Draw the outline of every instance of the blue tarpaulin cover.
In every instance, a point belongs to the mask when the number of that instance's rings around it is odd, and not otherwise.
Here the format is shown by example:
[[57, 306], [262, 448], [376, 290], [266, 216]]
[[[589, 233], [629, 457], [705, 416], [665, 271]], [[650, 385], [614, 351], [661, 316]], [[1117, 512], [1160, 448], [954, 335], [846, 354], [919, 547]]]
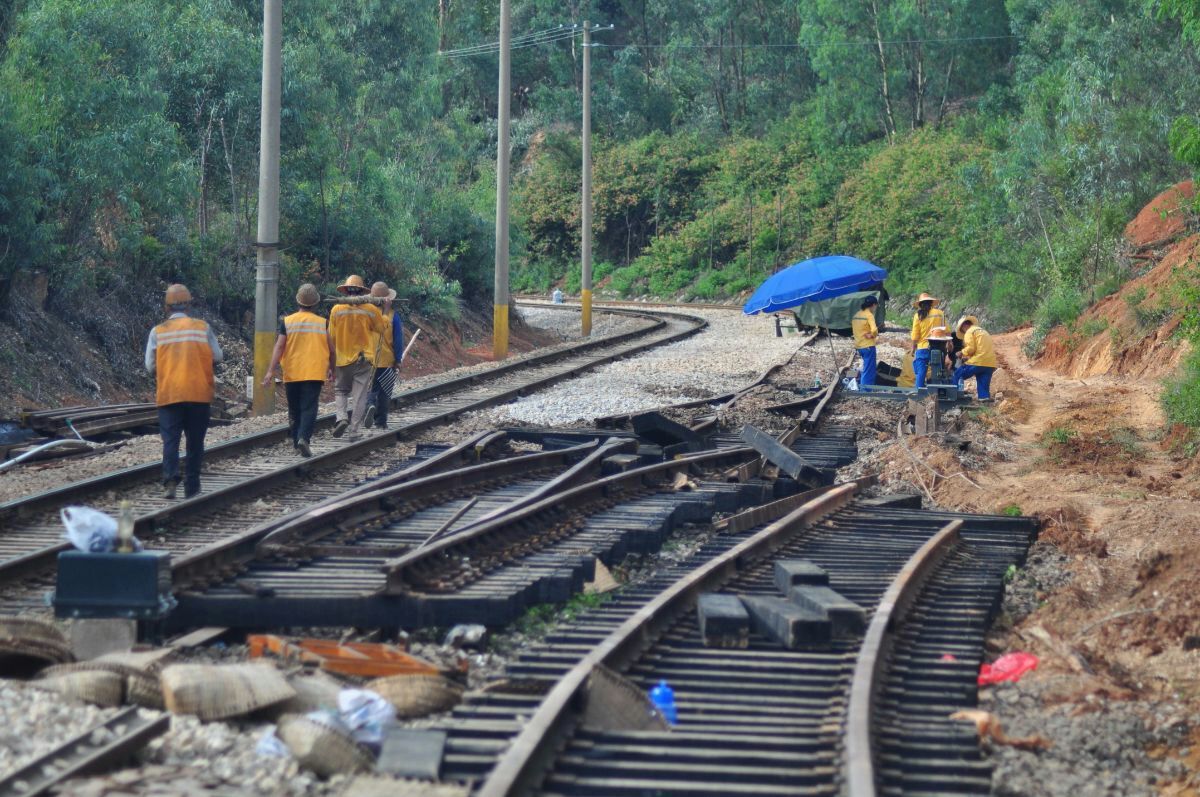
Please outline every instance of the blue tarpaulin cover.
[[790, 266], [765, 280], [745, 304], [743, 310], [748, 315], [763, 312], [773, 312], [788, 309], [808, 302], [821, 301], [864, 289], [882, 282], [887, 276], [886, 270], [868, 262], [850, 256], [833, 255], [809, 259]]

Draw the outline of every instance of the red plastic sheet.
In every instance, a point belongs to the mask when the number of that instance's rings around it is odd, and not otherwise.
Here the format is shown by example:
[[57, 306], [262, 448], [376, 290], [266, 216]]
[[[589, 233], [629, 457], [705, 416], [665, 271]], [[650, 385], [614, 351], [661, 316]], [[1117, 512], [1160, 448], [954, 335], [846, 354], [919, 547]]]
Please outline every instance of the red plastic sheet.
[[1003, 655], [991, 664], [986, 663], [982, 664], [978, 678], [978, 684], [982, 686], [1006, 681], [1017, 682], [1026, 673], [1037, 668], [1039, 661], [1038, 656], [1025, 652], [1014, 652]]

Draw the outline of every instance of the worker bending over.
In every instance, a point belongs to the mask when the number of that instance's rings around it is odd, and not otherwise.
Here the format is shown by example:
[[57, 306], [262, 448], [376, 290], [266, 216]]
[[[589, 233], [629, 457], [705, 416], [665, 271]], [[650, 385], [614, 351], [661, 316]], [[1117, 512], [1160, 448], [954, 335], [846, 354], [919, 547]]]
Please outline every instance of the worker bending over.
[[310, 442], [316, 419], [321, 390], [325, 381], [331, 377], [329, 347], [326, 319], [316, 314], [313, 309], [320, 303], [320, 296], [314, 284], [302, 284], [296, 294], [297, 312], [282, 318], [271, 361], [262, 383], [263, 388], [269, 388], [281, 363], [289, 416], [289, 427], [294, 449], [305, 458], [312, 457]]
[[960, 353], [963, 363], [953, 372], [960, 391], [964, 388], [965, 380], [974, 377], [976, 381], [977, 395], [980, 401], [991, 401], [990, 384], [991, 378], [998, 365], [994, 347], [989, 333], [979, 326], [977, 318], [968, 314], [959, 319], [955, 327], [955, 335], [963, 341]]
[[917, 310], [914, 314], [911, 335], [910, 350], [913, 354], [913, 365], [916, 388], [925, 388], [930, 355], [928, 338], [932, 329], [945, 326], [946, 322], [943, 311], [936, 307], [938, 300], [926, 293], [921, 293], [915, 303]]
[[862, 300], [859, 311], [852, 317], [851, 326], [856, 348], [862, 360], [862, 370], [859, 382], [862, 387], [876, 384], [877, 364], [877, 343], [878, 331], [874, 310], [878, 303], [877, 297], [871, 295]]
[[163, 481], [165, 498], [174, 499], [179, 481], [179, 448], [181, 436], [187, 435], [184, 494], [187, 499], [200, 493], [200, 475], [204, 452], [204, 442], [210, 418], [210, 407], [214, 394], [213, 363], [223, 361], [223, 353], [213, 331], [205, 321], [187, 316], [192, 296], [186, 286], [174, 283], [166, 290], [165, 299], [168, 319], [151, 330], [145, 352], [145, 368], [156, 375], [156, 399], [161, 437], [163, 441]]
[[394, 311], [393, 303], [397, 295], [395, 290], [389, 288], [385, 282], [380, 281], [373, 284], [371, 291], [372, 296], [383, 300], [381, 311], [384, 321], [384, 327], [381, 336], [365, 423], [369, 427], [373, 424], [380, 429], [387, 428], [387, 418], [390, 401], [400, 366], [397, 353], [397, 347], [402, 351], [403, 343], [403, 327], [401, 317]]
[[[329, 367], [334, 373], [336, 423], [332, 432], [333, 437], [341, 437], [349, 427], [351, 441], [356, 440], [365, 417], [368, 395], [374, 374], [376, 359], [384, 326], [384, 319], [379, 308], [369, 303], [354, 304], [340, 303], [331, 309], [328, 327]], [[357, 275], [351, 275], [336, 290], [348, 296], [361, 296], [367, 294], [363, 279]]]

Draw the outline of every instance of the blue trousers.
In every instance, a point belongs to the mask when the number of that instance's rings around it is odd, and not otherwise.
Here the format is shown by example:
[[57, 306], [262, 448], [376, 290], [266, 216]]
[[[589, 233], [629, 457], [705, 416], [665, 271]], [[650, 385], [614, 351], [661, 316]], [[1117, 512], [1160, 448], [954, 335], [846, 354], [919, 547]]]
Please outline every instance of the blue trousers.
[[204, 441], [209, 423], [210, 405], [206, 403], [182, 402], [158, 407], [160, 432], [163, 442], [163, 482], [178, 482], [180, 478], [179, 451], [181, 436], [186, 435], [186, 455], [184, 481], [184, 495], [190, 498], [200, 492], [200, 474], [204, 451]]
[[915, 382], [915, 387], [919, 388], [923, 388], [926, 384], [930, 355], [930, 349], [918, 349], [914, 355], [913, 365]]
[[991, 367], [971, 365], [962, 365], [955, 369], [954, 376], [956, 382], [961, 386], [965, 380], [973, 376], [976, 380], [978, 399], [990, 399], [990, 381], [995, 368]]
[[862, 360], [862, 368], [860, 382], [861, 385], [874, 385], [877, 381], [877, 348], [873, 346], [857, 349], [858, 353]]

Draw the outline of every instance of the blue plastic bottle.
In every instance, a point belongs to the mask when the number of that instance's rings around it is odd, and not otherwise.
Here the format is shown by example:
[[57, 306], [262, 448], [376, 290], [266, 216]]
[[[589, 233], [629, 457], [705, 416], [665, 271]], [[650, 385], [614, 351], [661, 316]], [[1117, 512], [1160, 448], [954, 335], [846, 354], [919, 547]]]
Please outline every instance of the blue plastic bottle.
[[659, 684], [650, 690], [649, 694], [650, 700], [664, 718], [670, 725], [674, 725], [678, 722], [676, 705], [673, 691], [665, 680], [660, 680]]

